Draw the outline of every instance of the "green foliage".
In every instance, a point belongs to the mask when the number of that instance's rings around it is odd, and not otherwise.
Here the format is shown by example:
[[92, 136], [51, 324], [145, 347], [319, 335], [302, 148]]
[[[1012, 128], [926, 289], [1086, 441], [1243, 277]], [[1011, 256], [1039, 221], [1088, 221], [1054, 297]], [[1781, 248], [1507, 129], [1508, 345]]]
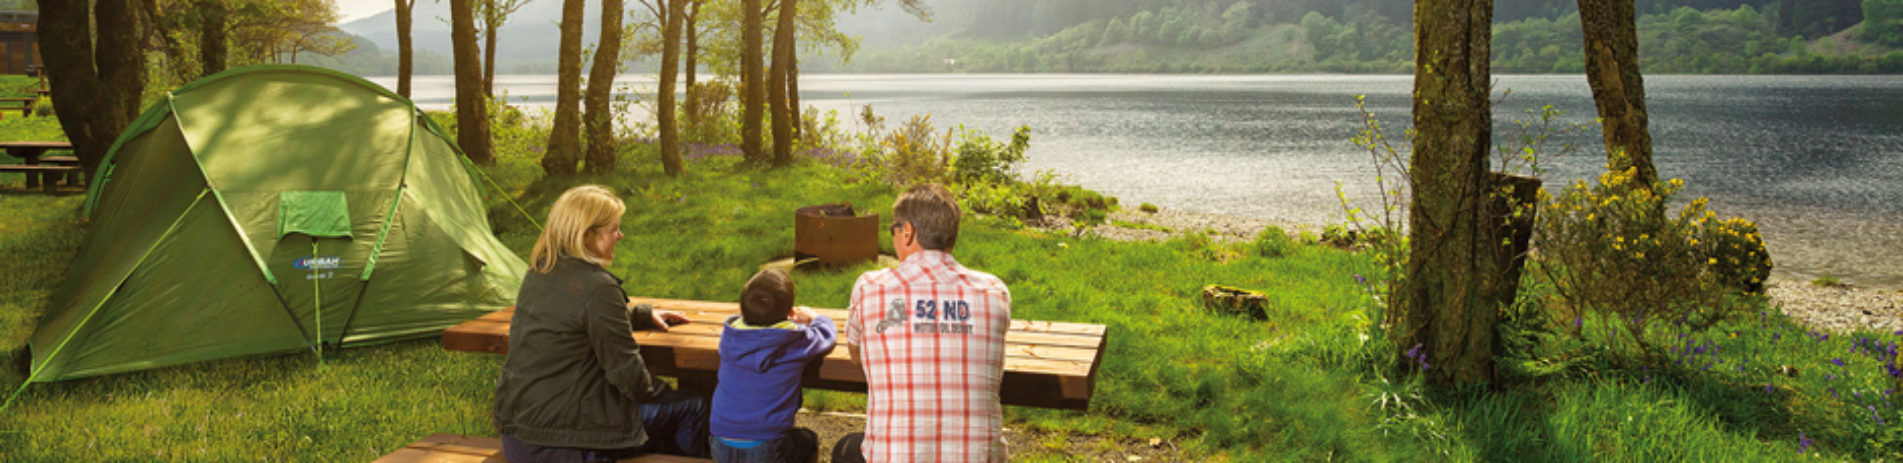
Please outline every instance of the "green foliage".
[[1860, 33], [1862, 40], [1870, 42], [1894, 46], [1903, 45], [1903, 0], [1862, 0], [1863, 20]]
[[953, 157], [949, 149], [953, 132], [948, 130], [940, 137], [930, 122], [930, 115], [914, 115], [903, 124], [882, 137], [866, 159], [873, 171], [881, 175], [881, 181], [891, 185], [909, 185], [926, 182], [949, 183], [952, 171], [948, 161]]
[[963, 131], [953, 159], [953, 179], [960, 183], [1004, 183], [1014, 181], [1016, 165], [1025, 159], [1025, 153], [1030, 143], [1030, 126], [1020, 126], [1014, 133], [1008, 145], [1002, 145], [992, 140], [981, 132], [973, 131]]
[[1139, 210], [1145, 213], [1154, 214], [1159, 212], [1161, 210], [1155, 205], [1147, 202], [1143, 202], [1139, 207]]
[[1757, 224], [1744, 218], [1715, 219], [1715, 214], [1707, 212], [1701, 233], [1709, 238], [1708, 247], [1703, 249], [1709, 257], [1707, 262], [1718, 282], [1734, 290], [1751, 293], [1761, 293], [1773, 267], [1774, 263], [1758, 230]]
[[50, 97], [41, 96], [35, 101], [32, 112], [35, 117], [52, 117], [56, 116], [55, 108]]
[[[1665, 206], [1682, 187], [1680, 179], [1640, 186], [1632, 179], [1636, 169], [1603, 173], [1593, 185], [1582, 180], [1542, 199], [1536, 235], [1543, 280], [1553, 288], [1556, 298], [1551, 313], [1578, 328], [1580, 320], [1592, 315], [1622, 327], [1628, 341], [1641, 352], [1649, 351], [1643, 334], [1649, 329], [1664, 325], [1706, 327], [1743, 314], [1747, 305], [1737, 301], [1734, 269], [1756, 274], [1758, 268], [1747, 268], [1747, 261], [1729, 257], [1745, 242], [1761, 243], [1753, 231], [1749, 236], [1735, 236], [1749, 222], [1739, 219], [1720, 221], [1706, 208], [1707, 198], [1695, 199], [1673, 218], [1666, 213]], [[1731, 258], [1738, 267], [1719, 267], [1720, 260]]]
[[1810, 281], [1810, 284], [1814, 286], [1829, 288], [1838, 288], [1847, 286], [1838, 279], [1829, 275], [1824, 275]]
[[1295, 241], [1284, 231], [1280, 227], [1268, 226], [1261, 232], [1257, 236], [1252, 243], [1252, 247], [1256, 255], [1265, 258], [1278, 258], [1292, 255], [1298, 250], [1299, 244]]

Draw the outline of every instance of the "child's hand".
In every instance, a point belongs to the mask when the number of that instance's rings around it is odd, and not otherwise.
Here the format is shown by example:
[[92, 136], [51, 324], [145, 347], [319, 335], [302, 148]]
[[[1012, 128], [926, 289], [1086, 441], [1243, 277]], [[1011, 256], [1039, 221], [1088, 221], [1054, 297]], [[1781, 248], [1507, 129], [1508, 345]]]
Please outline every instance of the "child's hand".
[[802, 325], [810, 324], [813, 320], [816, 314], [810, 307], [804, 306], [796, 306], [789, 315], [789, 320]]

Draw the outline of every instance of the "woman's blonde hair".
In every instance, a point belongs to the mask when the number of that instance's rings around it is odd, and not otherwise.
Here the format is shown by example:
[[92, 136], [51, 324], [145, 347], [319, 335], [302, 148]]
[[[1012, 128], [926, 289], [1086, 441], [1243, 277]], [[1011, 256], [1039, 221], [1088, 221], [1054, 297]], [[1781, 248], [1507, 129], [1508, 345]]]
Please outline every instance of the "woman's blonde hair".
[[603, 227], [613, 224], [625, 211], [625, 204], [607, 188], [599, 185], [584, 185], [572, 188], [563, 193], [552, 206], [546, 226], [532, 249], [531, 261], [534, 271], [545, 274], [551, 272], [561, 257], [565, 256], [578, 258], [604, 268], [610, 259], [594, 255], [587, 247], [588, 240]]

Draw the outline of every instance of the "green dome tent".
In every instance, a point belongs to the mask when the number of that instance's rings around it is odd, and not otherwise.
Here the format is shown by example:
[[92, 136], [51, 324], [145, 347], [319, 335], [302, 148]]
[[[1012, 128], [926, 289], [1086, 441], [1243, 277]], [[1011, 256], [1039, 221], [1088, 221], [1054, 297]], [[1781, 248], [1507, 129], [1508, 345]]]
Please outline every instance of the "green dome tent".
[[231, 70], [185, 85], [148, 109], [121, 135], [100, 166], [86, 201], [91, 231], [29, 341], [33, 358], [29, 383], [102, 375], [227, 357], [369, 344], [424, 336], [513, 303], [526, 264], [493, 236], [469, 165], [450, 139], [408, 100], [360, 78], [324, 69], [299, 66], [260, 66]]

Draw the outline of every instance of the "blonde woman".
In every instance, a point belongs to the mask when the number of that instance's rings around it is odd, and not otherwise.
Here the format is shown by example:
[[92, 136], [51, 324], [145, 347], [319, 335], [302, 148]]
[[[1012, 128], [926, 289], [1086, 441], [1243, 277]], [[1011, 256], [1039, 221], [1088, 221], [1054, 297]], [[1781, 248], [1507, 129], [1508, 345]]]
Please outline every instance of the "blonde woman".
[[614, 244], [624, 236], [619, 226], [626, 205], [604, 186], [588, 185], [569, 189], [553, 204], [545, 229], [532, 249], [531, 270], [522, 284], [510, 330], [508, 355], [496, 389], [494, 416], [507, 460], [515, 463], [553, 461], [609, 461], [649, 452], [706, 456], [706, 403], [693, 392], [674, 390], [649, 372], [629, 329], [667, 330], [668, 325], [687, 322], [683, 315], [644, 306], [630, 307], [620, 279], [605, 270], [614, 258]]

